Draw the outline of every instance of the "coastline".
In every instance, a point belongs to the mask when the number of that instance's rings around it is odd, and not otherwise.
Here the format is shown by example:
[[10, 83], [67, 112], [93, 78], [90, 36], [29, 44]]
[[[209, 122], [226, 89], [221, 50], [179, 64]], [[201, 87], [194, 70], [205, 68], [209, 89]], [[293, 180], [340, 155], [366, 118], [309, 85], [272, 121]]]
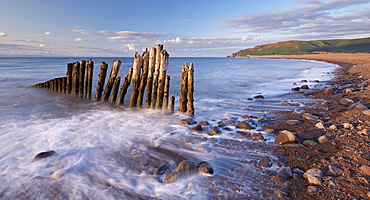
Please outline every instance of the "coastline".
[[[276, 134], [284, 129], [294, 133], [300, 145], [277, 145], [267, 149], [274, 155], [278, 157], [286, 167], [292, 169], [294, 175], [285, 182], [279, 184], [288, 195], [285, 199], [370, 199], [370, 192], [370, 172], [366, 170], [370, 163], [370, 136], [370, 117], [362, 112], [369, 109], [370, 105], [370, 54], [365, 53], [351, 54], [340, 53], [338, 54], [287, 55], [255, 56], [249, 56], [253, 58], [286, 59], [297, 59], [323, 61], [341, 66], [335, 71], [336, 77], [332, 80], [327, 82], [327, 87], [332, 89], [337, 93], [333, 95], [324, 94], [325, 88], [302, 93], [311, 101], [299, 109], [316, 116], [319, 120], [308, 120], [302, 117], [302, 113], [276, 112], [276, 123], [265, 128], [274, 129]], [[296, 173], [297, 169], [305, 172], [311, 169], [320, 169], [323, 174], [322, 178], [323, 182], [318, 185], [311, 185], [301, 174]], [[352, 99], [354, 103], [360, 103], [366, 107], [355, 106], [351, 107], [352, 103], [346, 105], [341, 103], [342, 98]], [[299, 120], [301, 124], [293, 125], [287, 124], [286, 120]], [[325, 136], [330, 141], [323, 143], [318, 141], [319, 136]], [[320, 122], [325, 126], [320, 128], [315, 125]], [[331, 125], [336, 125], [336, 129], [328, 129]], [[345, 123], [350, 124], [346, 127]]]

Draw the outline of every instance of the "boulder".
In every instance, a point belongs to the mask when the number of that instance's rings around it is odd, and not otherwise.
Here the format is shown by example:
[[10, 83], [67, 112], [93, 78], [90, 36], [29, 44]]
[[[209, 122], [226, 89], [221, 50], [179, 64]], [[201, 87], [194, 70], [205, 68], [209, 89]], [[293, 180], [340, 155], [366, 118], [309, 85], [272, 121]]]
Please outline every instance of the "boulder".
[[169, 166], [165, 164], [163, 165], [154, 172], [153, 175], [158, 176], [160, 176], [164, 174], [170, 170], [170, 166]]
[[314, 185], [321, 185], [323, 181], [322, 182], [322, 177], [323, 175], [321, 170], [320, 169], [312, 168], [314, 169], [309, 169], [305, 174], [304, 172], [303, 177], [308, 180], [309, 184]]
[[214, 171], [212, 166], [209, 162], [203, 161], [201, 162], [197, 165], [197, 167], [198, 171], [204, 174], [206, 174], [213, 175]]
[[294, 134], [295, 133], [290, 132], [286, 130], [282, 130], [284, 131], [280, 131], [278, 135], [276, 137], [274, 143], [278, 145], [291, 144], [297, 143], [296, 142], [296, 138]]
[[185, 160], [181, 162], [180, 162], [176, 170], [170, 173], [163, 179], [163, 183], [166, 184], [172, 183], [179, 179], [183, 178], [187, 178], [192, 175], [197, 173], [197, 166], [194, 161], [189, 160]]
[[331, 88], [327, 88], [324, 92], [325, 95], [327, 96], [331, 96], [336, 94], [336, 92]]
[[56, 152], [52, 150], [49, 151], [41, 152], [36, 155], [32, 160], [32, 162], [45, 158], [52, 156], [53, 156]]

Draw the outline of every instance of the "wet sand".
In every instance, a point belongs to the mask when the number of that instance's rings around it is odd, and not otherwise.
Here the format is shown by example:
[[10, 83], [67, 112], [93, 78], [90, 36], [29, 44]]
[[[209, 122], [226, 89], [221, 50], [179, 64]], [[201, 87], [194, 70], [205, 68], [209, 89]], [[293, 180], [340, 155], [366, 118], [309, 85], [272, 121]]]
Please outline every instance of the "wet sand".
[[[295, 133], [299, 145], [268, 147], [268, 151], [277, 156], [283, 166], [288, 167], [293, 170], [297, 168], [304, 172], [313, 168], [320, 169], [323, 173], [323, 183], [319, 185], [311, 185], [302, 175], [298, 173], [283, 183], [277, 184], [273, 187], [279, 186], [281, 191], [287, 192], [288, 196], [281, 199], [370, 199], [370, 172], [363, 166], [370, 166], [370, 117], [362, 112], [370, 108], [370, 54], [363, 53], [353, 54], [329, 54], [273, 56], [250, 56], [257, 58], [296, 59], [302, 59], [324, 61], [342, 66], [336, 70], [334, 79], [328, 82], [326, 87], [334, 90], [337, 95], [324, 95], [324, 89], [304, 91], [300, 93], [308, 98], [308, 102], [302, 107], [297, 107], [305, 112], [318, 116], [319, 120], [308, 120], [303, 118], [301, 114], [283, 111], [276, 113], [276, 122], [265, 128], [275, 129], [275, 134], [282, 130], [287, 130]], [[356, 107], [351, 109], [351, 104], [345, 105], [341, 103], [341, 98], [348, 98], [354, 102], [364, 104], [365, 108]], [[317, 139], [321, 136], [326, 136], [330, 141], [322, 144]], [[293, 125], [287, 124], [286, 120], [300, 120], [301, 124]], [[320, 121], [325, 128], [319, 128], [315, 126]], [[336, 129], [329, 129], [331, 125], [336, 125]], [[333, 172], [333, 166], [339, 170]], [[304, 143], [310, 140], [314, 143]]]

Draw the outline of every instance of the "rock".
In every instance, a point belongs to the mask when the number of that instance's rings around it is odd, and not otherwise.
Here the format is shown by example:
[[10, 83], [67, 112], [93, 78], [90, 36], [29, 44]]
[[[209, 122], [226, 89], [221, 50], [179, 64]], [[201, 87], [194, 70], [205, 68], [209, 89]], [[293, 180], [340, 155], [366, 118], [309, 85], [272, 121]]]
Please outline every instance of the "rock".
[[245, 119], [249, 119], [249, 116], [247, 115], [243, 115], [242, 118]]
[[190, 130], [193, 131], [200, 131], [198, 132], [203, 131], [202, 126], [199, 124], [197, 125]]
[[209, 126], [209, 122], [207, 121], [203, 121], [199, 123], [199, 125], [204, 126]]
[[38, 153], [32, 160], [32, 162], [45, 158], [52, 156], [56, 153], [55, 151], [51, 150], [50, 151], [42, 152]]
[[170, 166], [169, 166], [165, 164], [163, 165], [154, 172], [153, 175], [158, 176], [160, 176], [164, 174], [170, 170]]
[[274, 133], [276, 131], [273, 129], [266, 129], [265, 132], [268, 133]]
[[302, 84], [301, 89], [309, 89], [309, 86], [307, 85], [303, 85]]
[[329, 173], [334, 174], [332, 175], [337, 175], [343, 173], [343, 170], [333, 165], [329, 165]]
[[311, 140], [306, 140], [302, 142], [303, 145], [308, 146], [314, 146], [318, 144]]
[[306, 80], [302, 80], [299, 82], [309, 82]]
[[212, 166], [209, 162], [203, 161], [201, 162], [197, 165], [197, 167], [198, 171], [204, 174], [206, 174], [213, 175], [214, 171]]
[[349, 129], [353, 129], [354, 127], [352, 124], [348, 123], [344, 123], [343, 126], [344, 128]]
[[251, 135], [252, 139], [255, 140], [264, 141], [267, 139], [264, 139], [263, 135], [260, 133], [254, 133], [252, 134]]
[[328, 129], [333, 130], [337, 130], [337, 127], [334, 125], [332, 125], [328, 127], [330, 128]]
[[287, 179], [288, 178], [283, 175], [278, 174], [274, 176], [272, 180], [273, 182], [278, 183], [284, 183]]
[[370, 135], [370, 130], [366, 129], [364, 129], [358, 132], [359, 135], [366, 135], [364, 136]]
[[307, 192], [313, 194], [311, 193], [316, 193], [318, 190], [318, 188], [314, 186], [308, 186], [307, 188]]
[[247, 122], [249, 121], [243, 121], [236, 125], [236, 129], [237, 128], [248, 130], [254, 129], [254, 127], [249, 123]]
[[221, 134], [222, 132], [219, 127], [214, 127], [210, 129], [209, 135], [213, 136]]
[[327, 96], [331, 96], [336, 94], [336, 92], [331, 88], [327, 88], [324, 92], [325, 95]]
[[325, 127], [323, 123], [322, 122], [318, 122], [320, 123], [315, 124], [315, 127], [319, 129], [325, 129]]
[[196, 173], [197, 173], [197, 166], [194, 161], [189, 160], [185, 160], [181, 162], [180, 162], [176, 170], [175, 171], [170, 173], [164, 178], [163, 183], [166, 184], [172, 183], [179, 179], [183, 178], [187, 178], [192, 175]]
[[301, 116], [304, 118], [308, 120], [316, 120], [320, 118], [316, 116], [309, 113], [305, 113]]
[[364, 165], [359, 168], [361, 171], [369, 176], [370, 176], [370, 167], [366, 165]]
[[350, 105], [354, 103], [354, 101], [350, 99], [347, 98], [343, 98], [340, 100], [340, 104], [345, 105]]
[[308, 180], [309, 184], [314, 185], [321, 185], [322, 183], [322, 175], [323, 175], [321, 170], [320, 169], [312, 168], [314, 169], [309, 169], [305, 174], [304, 172], [303, 177]]
[[359, 110], [364, 109], [364, 110], [368, 109], [368, 107], [361, 103], [357, 102], [353, 104], [348, 107], [348, 108], [353, 109], [361, 109]]
[[329, 139], [325, 136], [320, 136], [318, 139], [319, 143], [321, 144], [329, 142]]
[[300, 124], [302, 123], [298, 120], [287, 120], [286, 123], [291, 125], [295, 125]]
[[275, 161], [270, 157], [268, 156], [264, 156], [257, 164], [265, 168], [268, 168], [272, 166]]
[[275, 193], [278, 198], [283, 198], [288, 196], [288, 194], [287, 193], [280, 190], [276, 190]]
[[344, 94], [348, 94], [353, 92], [352, 89], [348, 88], [346, 89], [344, 89], [343, 92]]
[[321, 81], [317, 80], [314, 80], [311, 82], [315, 83], [319, 83]]
[[256, 99], [264, 99], [264, 96], [262, 95], [258, 95], [253, 97]]
[[300, 89], [300, 87], [296, 87], [291, 89], [293, 91], [299, 91]]
[[276, 137], [274, 143], [278, 145], [291, 144], [296, 143], [296, 138], [294, 134], [293, 133], [286, 130], [282, 130], [284, 131], [280, 131], [278, 135]]
[[366, 110], [362, 112], [364, 113], [363, 114], [370, 116], [370, 110]]
[[194, 119], [190, 118], [185, 118], [187, 119], [182, 119], [180, 122], [180, 124], [185, 125], [192, 125], [197, 123]]

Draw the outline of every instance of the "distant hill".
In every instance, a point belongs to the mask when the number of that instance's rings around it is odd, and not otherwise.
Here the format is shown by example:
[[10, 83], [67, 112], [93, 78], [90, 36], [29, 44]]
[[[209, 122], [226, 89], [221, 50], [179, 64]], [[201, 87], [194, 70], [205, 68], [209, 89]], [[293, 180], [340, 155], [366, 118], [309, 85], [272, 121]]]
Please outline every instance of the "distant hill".
[[370, 53], [370, 38], [363, 38], [359, 39], [344, 39], [324, 40], [302, 41], [297, 40], [281, 42], [269, 44], [261, 45], [257, 46], [253, 48], [244, 49], [230, 55], [229, 57], [246, 57], [249, 55], [301, 55], [306, 54], [329, 53]]

